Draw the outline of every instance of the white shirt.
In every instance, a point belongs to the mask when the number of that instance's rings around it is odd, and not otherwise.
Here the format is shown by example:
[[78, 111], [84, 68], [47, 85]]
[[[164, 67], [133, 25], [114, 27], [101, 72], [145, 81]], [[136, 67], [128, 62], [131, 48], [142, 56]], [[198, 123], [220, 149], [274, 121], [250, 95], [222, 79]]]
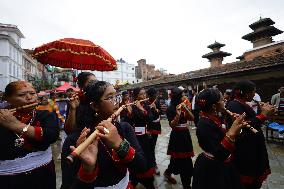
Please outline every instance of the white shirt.
[[195, 110], [195, 101], [196, 95], [194, 95], [192, 99], [192, 104], [191, 102], [192, 106], [192, 108], [191, 106], [192, 110]]
[[251, 108], [252, 106], [252, 108], [255, 112], [256, 114], [258, 110], [258, 106], [257, 102], [261, 102], [261, 100], [260, 96], [256, 93], [255, 92], [255, 96], [254, 96], [252, 101], [247, 103]]

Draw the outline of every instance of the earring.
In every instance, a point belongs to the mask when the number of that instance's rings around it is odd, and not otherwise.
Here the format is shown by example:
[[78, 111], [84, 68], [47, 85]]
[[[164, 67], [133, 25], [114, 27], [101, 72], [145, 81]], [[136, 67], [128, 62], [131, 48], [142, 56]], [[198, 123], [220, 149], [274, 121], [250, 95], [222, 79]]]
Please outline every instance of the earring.
[[217, 114], [217, 109], [215, 108], [213, 108], [213, 112], [216, 116]]
[[96, 118], [98, 115], [97, 111], [94, 115]]

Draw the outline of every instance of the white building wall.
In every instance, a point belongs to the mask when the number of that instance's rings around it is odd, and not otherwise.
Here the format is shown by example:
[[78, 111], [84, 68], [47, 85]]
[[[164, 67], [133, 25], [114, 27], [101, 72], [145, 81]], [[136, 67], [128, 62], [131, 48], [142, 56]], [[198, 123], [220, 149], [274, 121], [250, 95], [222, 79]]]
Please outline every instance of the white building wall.
[[8, 35], [9, 34], [8, 31], [0, 31], [0, 34]]
[[9, 45], [8, 40], [2, 39], [0, 39], [0, 56], [8, 56], [9, 54]]
[[1, 78], [0, 87], [1, 90], [0, 91], [3, 91], [4, 93], [6, 85], [9, 83], [9, 79], [7, 78], [2, 78], [1, 76], [0, 80]]
[[0, 91], [4, 91], [4, 90], [6, 86], [9, 82], [18, 80], [22, 80], [23, 78], [22, 53], [23, 51], [19, 45], [21, 44], [21, 38], [22, 37], [18, 36], [17, 32], [9, 31], [5, 31], [5, 29], [1, 28], [0, 34]]
[[7, 75], [9, 62], [8, 63], [8, 58], [6, 57], [0, 57], [0, 82], [1, 80], [0, 85], [0, 91], [4, 91], [4, 90], [6, 86], [9, 82], [9, 76]]
[[135, 76], [135, 65], [126, 62], [122, 63], [121, 62], [117, 62], [117, 65], [118, 69], [114, 71], [105, 72], [93, 71], [93, 72], [99, 81], [100, 80], [106, 81], [112, 84], [115, 84], [117, 80], [121, 83], [126, 82], [133, 83], [137, 83], [137, 80]]
[[25, 52], [23, 52], [22, 60], [23, 74], [22, 72], [23, 76], [23, 77], [25, 80], [32, 81], [32, 79], [34, 79], [40, 75], [37, 71], [37, 66], [38, 62]]
[[19, 35], [13, 32], [8, 32], [8, 35], [12, 37], [15, 42], [20, 46], [21, 46], [21, 41], [19, 36], [17, 36]]

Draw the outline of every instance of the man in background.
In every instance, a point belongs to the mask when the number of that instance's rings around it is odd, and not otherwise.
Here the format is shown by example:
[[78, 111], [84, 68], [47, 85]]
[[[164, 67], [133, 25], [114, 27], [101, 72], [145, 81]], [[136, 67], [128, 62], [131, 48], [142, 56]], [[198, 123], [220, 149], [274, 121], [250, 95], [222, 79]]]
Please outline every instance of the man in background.
[[198, 93], [197, 93], [196, 89], [192, 89], [192, 97], [193, 95], [191, 105], [192, 105], [191, 109], [192, 107], [192, 112], [194, 116], [194, 121], [195, 129], [197, 125], [199, 120], [199, 113], [200, 111], [198, 106], [196, 102], [196, 97]]
[[278, 110], [278, 111], [280, 114], [284, 113], [284, 87], [280, 87], [279, 89], [279, 93], [273, 95], [271, 99], [271, 104], [275, 106]]

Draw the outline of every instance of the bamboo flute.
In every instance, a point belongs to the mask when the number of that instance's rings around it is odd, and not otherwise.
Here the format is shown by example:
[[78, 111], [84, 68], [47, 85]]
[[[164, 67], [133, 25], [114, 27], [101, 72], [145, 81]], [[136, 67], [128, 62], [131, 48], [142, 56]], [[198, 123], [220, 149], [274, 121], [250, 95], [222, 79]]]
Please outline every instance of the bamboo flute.
[[11, 109], [9, 109], [10, 112], [15, 113], [17, 111], [22, 110], [28, 108], [34, 107], [39, 105], [41, 103], [36, 102], [38, 103], [34, 103], [30, 104], [15, 108]]
[[[72, 164], [74, 162], [75, 158], [78, 158], [81, 153], [94, 141], [97, 136], [97, 134], [100, 132], [97, 129], [83, 142], [68, 156], [67, 157], [67, 161]], [[137, 102], [141, 102], [146, 101], [149, 99], [145, 99], [143, 100], [137, 101], [127, 104], [123, 105], [114, 113], [105, 121], [107, 121], [111, 122], [112, 121], [116, 118], [118, 117], [122, 110], [126, 108], [126, 107], [134, 104], [134, 106]], [[105, 127], [104, 131], [105, 133], [109, 133], [109, 132]]]
[[[257, 133], [258, 132], [255, 128], [250, 125], [246, 125], [247, 128], [250, 129], [253, 133]], [[225, 109], [226, 113], [227, 113], [231, 116], [233, 117], [234, 116], [232, 112], [227, 109]]]

